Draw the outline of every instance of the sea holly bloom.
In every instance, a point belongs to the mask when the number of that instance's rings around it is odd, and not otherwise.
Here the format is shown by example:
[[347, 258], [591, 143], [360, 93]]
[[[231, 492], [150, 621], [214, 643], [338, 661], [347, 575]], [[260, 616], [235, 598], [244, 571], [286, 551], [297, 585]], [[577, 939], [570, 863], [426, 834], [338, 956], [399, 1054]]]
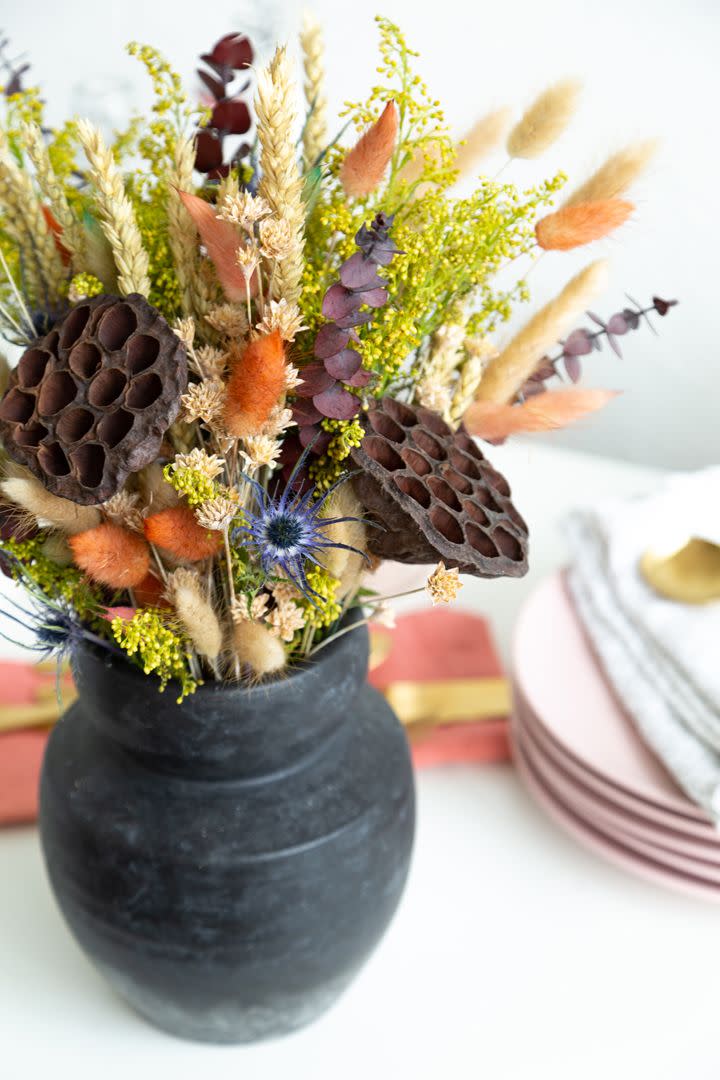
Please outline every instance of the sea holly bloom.
[[327, 500], [340, 484], [345, 482], [346, 476], [313, 502], [317, 492], [314, 487], [301, 495], [294, 484], [307, 457], [307, 450], [299, 460], [281, 496], [274, 500], [263, 487], [249, 476], [244, 477], [254, 491], [259, 509], [256, 514], [245, 508], [246, 523], [233, 529], [233, 540], [253, 550], [259, 558], [264, 574], [269, 575], [280, 570], [307, 598], [318, 595], [308, 582], [305, 563], [309, 562], [323, 568], [318, 556], [326, 549], [342, 548], [367, 558], [366, 554], [355, 547], [330, 541], [325, 531], [329, 526], [359, 519], [352, 517], [327, 518], [322, 516]]

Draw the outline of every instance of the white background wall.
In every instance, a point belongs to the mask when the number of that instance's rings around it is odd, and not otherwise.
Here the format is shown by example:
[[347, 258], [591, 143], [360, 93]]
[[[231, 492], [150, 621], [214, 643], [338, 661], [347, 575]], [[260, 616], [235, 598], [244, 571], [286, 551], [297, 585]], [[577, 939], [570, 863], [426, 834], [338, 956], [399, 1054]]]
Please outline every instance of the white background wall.
[[[538, 163], [516, 163], [502, 177], [524, 185], [563, 167], [575, 183], [612, 150], [635, 138], [658, 134], [665, 138], [662, 150], [649, 175], [636, 189], [637, 215], [616, 237], [595, 246], [591, 255], [609, 254], [613, 265], [612, 286], [594, 307], [606, 315], [623, 307], [625, 290], [643, 301], [655, 293], [683, 301], [664, 322], [658, 321], [659, 339], [643, 330], [627, 338], [623, 362], [609, 352], [590, 358], [585, 383], [621, 388], [625, 391], [605, 412], [571, 431], [551, 436], [555, 442], [638, 461], [687, 468], [720, 461], [720, 297], [717, 195], [720, 161], [718, 134], [720, 10], [718, 0], [615, 0], [593, 5], [571, 0], [502, 0], [477, 5], [454, 0], [376, 0], [377, 10], [401, 22], [412, 44], [422, 52], [420, 66], [458, 135], [484, 110], [507, 102], [523, 106], [545, 83], [567, 74], [580, 74], [586, 86], [582, 109], [571, 131]], [[191, 76], [196, 56], [225, 32], [238, 29], [260, 30], [267, 38], [291, 36], [303, 6], [301, 2], [241, 4], [232, 0], [124, 0], [120, 3], [97, 0], [1, 0], [0, 21], [18, 50], [27, 50], [48, 102], [51, 121], [76, 111], [120, 123], [124, 100], [143, 105], [148, 99], [143, 73], [122, 47], [133, 38], [159, 46], [184, 75]], [[315, 0], [313, 8], [326, 24], [331, 105], [362, 96], [373, 81], [376, 37], [373, 5], [334, 0]], [[548, 255], [530, 279], [536, 301], [546, 300], [590, 255]], [[504, 161], [500, 153], [486, 166], [492, 174]]]

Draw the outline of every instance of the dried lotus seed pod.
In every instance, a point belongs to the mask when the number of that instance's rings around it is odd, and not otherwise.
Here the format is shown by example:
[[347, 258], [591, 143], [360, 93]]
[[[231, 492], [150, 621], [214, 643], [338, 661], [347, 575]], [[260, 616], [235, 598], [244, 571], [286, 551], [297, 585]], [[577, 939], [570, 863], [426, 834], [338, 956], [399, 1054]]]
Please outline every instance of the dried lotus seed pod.
[[527, 526], [511, 501], [510, 489], [504, 477], [489, 464], [471, 437], [465, 431], [453, 431], [438, 413], [386, 397], [377, 401], [367, 414], [367, 432], [361, 445], [352, 452], [353, 463], [361, 471], [352, 481], [358, 496], [381, 529], [368, 529], [368, 551], [379, 557], [405, 563], [431, 563], [442, 559], [448, 567], [458, 567], [461, 572], [481, 577], [522, 576], [527, 572]]
[[7, 455], [29, 468], [51, 493], [81, 504], [101, 504], [122, 488], [127, 476], [156, 459], [165, 432], [176, 417], [187, 382], [186, 348], [159, 312], [138, 293], [122, 298], [105, 294], [77, 305], [52, 330], [26, 350], [12, 375], [8, 390], [0, 402], [0, 430]]

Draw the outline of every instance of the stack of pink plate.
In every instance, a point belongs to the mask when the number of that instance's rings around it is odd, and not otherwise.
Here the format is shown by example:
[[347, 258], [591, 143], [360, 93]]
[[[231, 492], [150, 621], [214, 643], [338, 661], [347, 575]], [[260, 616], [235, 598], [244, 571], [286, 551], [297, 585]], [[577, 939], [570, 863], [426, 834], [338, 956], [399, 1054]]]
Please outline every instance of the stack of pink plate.
[[720, 903], [720, 835], [706, 814], [687, 798], [645, 744], [606, 681], [574, 611], [561, 574], [546, 580], [532, 595], [519, 618], [514, 644], [514, 690], [513, 741], [517, 767], [526, 787], [544, 811], [585, 846], [630, 871], [664, 885]]

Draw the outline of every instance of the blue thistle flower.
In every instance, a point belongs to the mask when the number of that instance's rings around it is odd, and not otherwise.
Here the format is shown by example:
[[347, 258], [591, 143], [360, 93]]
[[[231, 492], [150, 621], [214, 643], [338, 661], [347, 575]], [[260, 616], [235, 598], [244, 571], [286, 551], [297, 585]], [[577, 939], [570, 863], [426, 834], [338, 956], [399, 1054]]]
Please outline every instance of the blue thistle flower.
[[312, 488], [302, 494], [295, 490], [294, 483], [304, 464], [309, 452], [309, 447], [299, 459], [279, 499], [273, 499], [258, 482], [244, 475], [255, 493], [259, 509], [256, 514], [244, 509], [247, 524], [235, 527], [232, 538], [258, 555], [264, 573], [269, 576], [274, 569], [280, 569], [309, 600], [319, 595], [309, 584], [305, 570], [305, 561], [324, 568], [318, 557], [323, 551], [332, 548], [349, 550], [369, 562], [366, 554], [353, 546], [331, 541], [323, 531], [329, 526], [345, 522], [365, 520], [350, 516], [327, 518], [321, 516], [327, 500], [340, 485], [348, 480], [349, 476], [343, 477], [329, 488], [320, 498], [313, 502], [317, 489]]

